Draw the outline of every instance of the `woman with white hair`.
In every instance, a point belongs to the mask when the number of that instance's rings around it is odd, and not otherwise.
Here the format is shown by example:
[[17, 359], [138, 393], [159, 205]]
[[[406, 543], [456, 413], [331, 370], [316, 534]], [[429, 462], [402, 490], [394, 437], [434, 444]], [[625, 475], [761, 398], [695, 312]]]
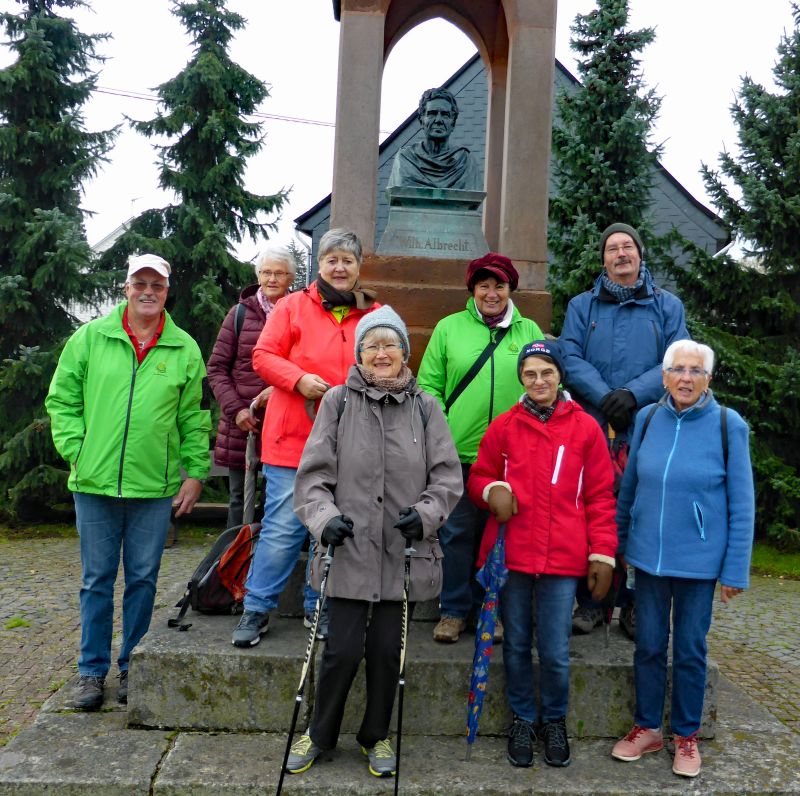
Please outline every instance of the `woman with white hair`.
[[709, 387], [714, 361], [713, 350], [692, 340], [677, 340], [666, 349], [662, 366], [663, 382], [667, 392], [659, 402], [643, 408], [637, 414], [629, 457], [617, 504], [619, 548], [627, 565], [636, 568], [637, 629], [634, 662], [636, 705], [633, 729], [613, 747], [612, 757], [628, 762], [663, 748], [662, 725], [666, 683], [670, 619], [672, 614], [672, 693], [670, 722], [675, 744], [673, 773], [694, 778], [702, 766], [696, 737], [701, 725], [706, 678], [707, 650], [706, 638], [711, 622], [714, 591], [719, 579], [721, 600], [725, 603], [748, 587], [754, 524], [754, 494], [747, 425], [736, 411], [719, 406]]
[[254, 371], [252, 365], [252, 351], [269, 316], [278, 300], [288, 293], [295, 277], [296, 263], [290, 251], [285, 247], [271, 244], [257, 257], [255, 271], [258, 283], [247, 287], [241, 292], [239, 302], [230, 309], [224, 320], [207, 365], [208, 381], [221, 408], [213, 459], [217, 465], [228, 468], [230, 498], [227, 523], [228, 528], [242, 524], [246, 445], [249, 432], [259, 433], [266, 403], [272, 390]]

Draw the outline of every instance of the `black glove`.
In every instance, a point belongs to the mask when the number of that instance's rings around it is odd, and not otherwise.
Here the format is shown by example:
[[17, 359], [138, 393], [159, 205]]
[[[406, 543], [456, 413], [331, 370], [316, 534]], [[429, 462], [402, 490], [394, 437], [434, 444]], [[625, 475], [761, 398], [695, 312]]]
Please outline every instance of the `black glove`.
[[600, 402], [600, 409], [616, 432], [623, 432], [627, 430], [632, 420], [632, 413], [636, 406], [636, 399], [632, 392], [624, 388], [620, 388], [607, 393]]
[[346, 538], [353, 538], [354, 534], [352, 529], [354, 524], [350, 518], [344, 515], [340, 515], [329, 520], [322, 532], [321, 537], [323, 544], [337, 547], [343, 544]]
[[416, 509], [412, 507], [407, 507], [400, 510], [400, 519], [395, 523], [394, 528], [398, 529], [407, 542], [417, 541], [423, 539], [423, 524], [422, 519]]

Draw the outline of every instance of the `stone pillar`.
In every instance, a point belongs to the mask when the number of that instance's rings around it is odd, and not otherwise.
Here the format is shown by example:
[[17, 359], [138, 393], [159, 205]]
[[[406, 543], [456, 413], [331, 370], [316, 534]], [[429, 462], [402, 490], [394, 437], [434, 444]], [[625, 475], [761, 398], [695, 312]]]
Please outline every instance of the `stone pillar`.
[[487, 72], [489, 83], [486, 138], [485, 183], [484, 189], [487, 195], [484, 207], [484, 231], [487, 242], [492, 251], [502, 251], [500, 245], [501, 205], [503, 165], [504, 136], [506, 105], [507, 61], [496, 61], [488, 65]]
[[341, 14], [337, 104], [331, 215], [331, 227], [346, 226], [357, 233], [366, 251], [375, 251], [376, 189], [378, 166], [379, 123], [384, 49], [384, 14], [343, 10]]

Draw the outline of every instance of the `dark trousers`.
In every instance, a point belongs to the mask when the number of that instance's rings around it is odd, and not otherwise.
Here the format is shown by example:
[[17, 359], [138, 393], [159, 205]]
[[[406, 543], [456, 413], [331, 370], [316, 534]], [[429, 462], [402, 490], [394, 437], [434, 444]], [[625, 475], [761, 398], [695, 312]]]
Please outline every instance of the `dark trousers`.
[[323, 750], [333, 749], [337, 743], [348, 693], [363, 657], [366, 665], [366, 705], [363, 719], [356, 737], [359, 744], [366, 748], [372, 748], [378, 740], [387, 739], [399, 674], [402, 609], [402, 602], [386, 601], [375, 603], [337, 598], [328, 598], [329, 634], [322, 657], [313, 716], [309, 732], [314, 743]]

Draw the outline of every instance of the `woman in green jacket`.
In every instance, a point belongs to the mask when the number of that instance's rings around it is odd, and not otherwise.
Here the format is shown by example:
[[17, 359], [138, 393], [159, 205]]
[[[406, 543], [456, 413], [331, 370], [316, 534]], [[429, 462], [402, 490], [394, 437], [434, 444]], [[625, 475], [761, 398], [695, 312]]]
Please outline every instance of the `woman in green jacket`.
[[[522, 393], [517, 375], [517, 358], [524, 345], [544, 337], [537, 323], [521, 316], [511, 299], [511, 293], [517, 288], [519, 276], [511, 261], [505, 256], [491, 252], [469, 264], [466, 276], [466, 285], [471, 294], [465, 310], [445, 317], [436, 325], [419, 369], [418, 382], [420, 387], [438, 399], [444, 409], [461, 463], [464, 484], [477, 457], [478, 447], [490, 421], [513, 406]], [[476, 556], [486, 518], [464, 493], [439, 534], [444, 556], [441, 618], [434, 631], [434, 640], [444, 643], [455, 643], [465, 628], [474, 604], [479, 602], [478, 586], [473, 577]]]

